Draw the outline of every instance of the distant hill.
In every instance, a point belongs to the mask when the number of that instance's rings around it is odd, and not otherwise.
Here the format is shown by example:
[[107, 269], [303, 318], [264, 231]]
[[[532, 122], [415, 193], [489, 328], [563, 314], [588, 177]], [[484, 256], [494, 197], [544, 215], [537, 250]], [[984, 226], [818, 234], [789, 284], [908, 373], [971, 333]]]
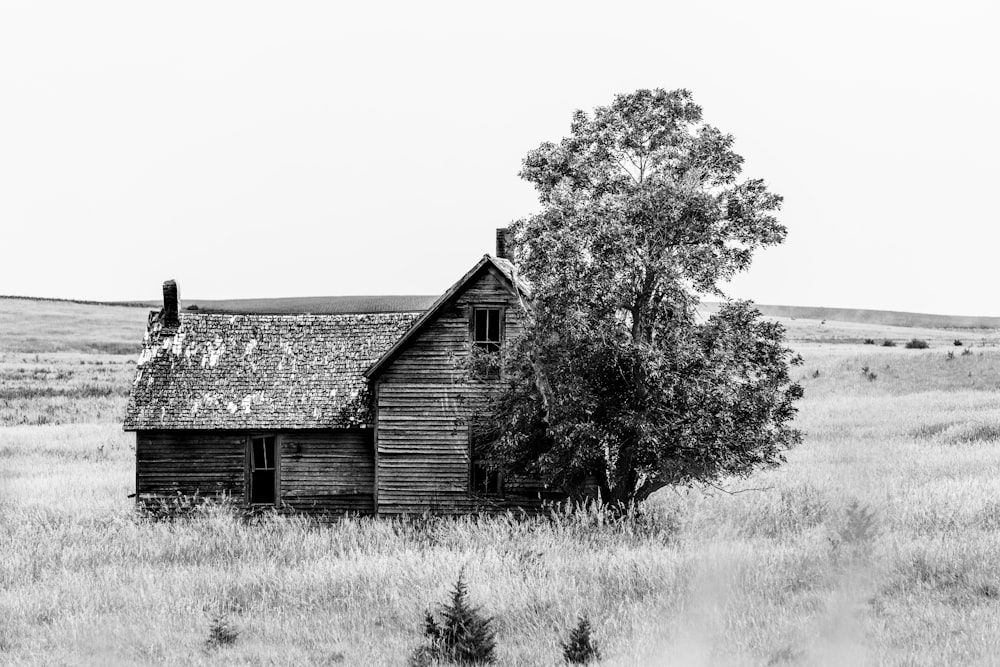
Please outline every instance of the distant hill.
[[114, 354], [138, 354], [145, 331], [148, 315], [148, 307], [127, 307], [105, 304], [83, 303], [60, 300], [0, 297], [0, 352], [46, 353], [51, 352], [72, 352]]
[[[137, 353], [144, 334], [149, 310], [160, 308], [160, 302], [97, 302], [0, 296], [0, 352], [31, 352]], [[904, 340], [914, 336], [949, 342], [953, 339], [993, 340], [1000, 329], [1000, 317], [952, 316], [877, 310], [757, 305], [765, 316], [779, 318], [786, 324], [790, 341], [848, 343], [872, 338]], [[262, 313], [286, 314], [308, 312], [316, 314], [370, 312], [397, 312], [426, 310], [434, 301], [436, 296], [363, 296], [307, 297], [267, 299], [207, 300], [182, 300], [182, 309], [197, 307], [197, 312]], [[704, 303], [702, 310], [707, 313], [717, 310], [718, 303]]]
[[[939, 315], [897, 311], [814, 307], [755, 304], [762, 314], [771, 317], [836, 321], [878, 325], [921, 328], [962, 329], [1000, 329], [1000, 317]], [[706, 312], [713, 312], [718, 309], [718, 303], [706, 303], [702, 305]]]

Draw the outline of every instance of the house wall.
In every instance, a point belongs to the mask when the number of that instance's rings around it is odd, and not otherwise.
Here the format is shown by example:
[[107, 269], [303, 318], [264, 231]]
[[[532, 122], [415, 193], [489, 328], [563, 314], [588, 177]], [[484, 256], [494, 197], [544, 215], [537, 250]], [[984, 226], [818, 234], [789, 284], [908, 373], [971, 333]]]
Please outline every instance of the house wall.
[[[374, 509], [374, 449], [371, 429], [333, 429], [277, 432], [279, 504], [281, 508], [309, 513], [345, 512], [371, 513]], [[139, 502], [161, 497], [174, 497], [178, 494], [212, 497], [226, 494], [241, 502], [245, 500], [247, 485], [247, 440], [251, 433], [246, 431], [173, 430], [169, 431], [140, 431], [136, 433], [136, 489]]]
[[388, 514], [431, 512], [452, 513], [525, 504], [524, 498], [477, 498], [469, 494], [470, 458], [469, 418], [489, 388], [486, 383], [466, 383], [460, 364], [469, 352], [471, 315], [473, 306], [505, 306], [505, 338], [517, 335], [523, 324], [523, 315], [518, 301], [498, 275], [487, 269], [456, 296], [455, 300], [403, 349], [376, 380], [377, 412], [377, 500], [379, 513]]
[[372, 429], [340, 429], [328, 431], [307, 431], [283, 433], [278, 437], [281, 454], [279, 475], [281, 500], [290, 509], [306, 512], [347, 512], [370, 513], [374, 511], [374, 454]]
[[246, 435], [238, 432], [216, 431], [138, 431], [136, 435], [136, 493], [140, 501], [158, 497], [174, 497], [178, 494], [209, 497], [227, 494], [238, 500], [244, 497], [246, 457]]

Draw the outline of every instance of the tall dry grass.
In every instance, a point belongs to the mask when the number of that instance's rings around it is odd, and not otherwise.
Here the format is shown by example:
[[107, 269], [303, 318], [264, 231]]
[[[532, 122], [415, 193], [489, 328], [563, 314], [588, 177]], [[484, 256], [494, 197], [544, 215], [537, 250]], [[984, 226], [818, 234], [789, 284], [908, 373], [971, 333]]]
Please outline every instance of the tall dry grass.
[[[562, 640], [581, 612], [588, 614], [608, 665], [887, 665], [996, 664], [1000, 603], [1000, 400], [991, 377], [1000, 369], [1000, 354], [990, 350], [948, 361], [942, 352], [858, 347], [803, 347], [805, 396], [798, 421], [808, 437], [781, 468], [728, 484], [729, 493], [707, 489], [660, 493], [639, 518], [623, 523], [590, 509], [536, 518], [378, 520], [353, 518], [329, 527], [298, 518], [264, 517], [248, 522], [223, 507], [211, 507], [187, 519], [160, 523], [135, 514], [130, 498], [134, 476], [132, 440], [114, 424], [17, 426], [0, 428], [0, 616], [0, 657], [12, 664], [402, 664], [421, 639], [422, 611], [444, 600], [461, 566], [466, 568], [472, 600], [496, 620], [500, 661], [508, 665], [559, 664]], [[205, 648], [213, 621], [221, 617], [240, 632], [233, 645]], [[859, 370], [865, 364], [879, 373], [871, 382]]]
[[46, 353], [42, 354], [0, 353], [0, 426], [57, 424], [98, 422], [119, 423], [123, 420], [130, 384], [135, 377], [135, 355], [104, 355], [73, 353]]

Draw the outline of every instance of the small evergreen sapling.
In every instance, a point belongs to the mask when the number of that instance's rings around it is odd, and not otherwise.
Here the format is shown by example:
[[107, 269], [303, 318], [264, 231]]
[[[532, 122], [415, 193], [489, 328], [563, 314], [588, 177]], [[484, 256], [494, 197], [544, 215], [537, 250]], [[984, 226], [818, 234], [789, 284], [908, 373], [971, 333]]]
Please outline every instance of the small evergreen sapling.
[[226, 617], [220, 614], [213, 617], [209, 630], [209, 636], [205, 644], [206, 649], [211, 649], [233, 645], [239, 636], [240, 632]]
[[586, 616], [580, 616], [577, 626], [571, 631], [568, 641], [561, 643], [564, 659], [571, 664], [586, 664], [594, 660], [599, 660], [601, 656], [597, 644], [593, 639], [590, 623]]
[[468, 591], [463, 568], [452, 591], [450, 603], [441, 608], [441, 621], [437, 621], [430, 612], [426, 612], [424, 623], [424, 635], [429, 639], [429, 645], [418, 648], [411, 660], [411, 665], [428, 664], [434, 660], [466, 665], [473, 664], [492, 664], [495, 660], [495, 633], [491, 626], [492, 618], [484, 616], [477, 608], [470, 605], [468, 599]]

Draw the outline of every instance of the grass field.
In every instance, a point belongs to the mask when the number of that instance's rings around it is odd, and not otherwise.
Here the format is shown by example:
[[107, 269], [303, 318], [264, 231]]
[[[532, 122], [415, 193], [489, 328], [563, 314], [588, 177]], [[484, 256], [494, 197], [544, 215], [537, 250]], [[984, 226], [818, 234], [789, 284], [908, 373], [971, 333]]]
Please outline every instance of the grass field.
[[[401, 522], [353, 519], [330, 527], [288, 517], [247, 523], [220, 509], [175, 522], [154, 522], [133, 513], [134, 444], [119, 426], [134, 358], [103, 345], [138, 341], [145, 318], [114, 309], [90, 316], [94, 332], [52, 330], [21, 310], [19, 324], [0, 320], [0, 664], [329, 665], [401, 665], [420, 643], [423, 611], [443, 601], [460, 568], [465, 566], [473, 601], [495, 618], [500, 662], [506, 665], [559, 665], [560, 645], [580, 612], [589, 615], [607, 665], [992, 665], [1000, 663], [1000, 380], [996, 330], [924, 329], [784, 319], [805, 363], [794, 371], [806, 389], [797, 423], [808, 434], [783, 467], [729, 484], [730, 493], [698, 489], [659, 493], [640, 520], [614, 525], [592, 510], [532, 520], [509, 518]], [[221, 616], [241, 633], [230, 647], [206, 648], [210, 625]], [[901, 343], [917, 336], [931, 342], [928, 350], [906, 350]], [[898, 347], [862, 344], [865, 338], [896, 340]], [[75, 317], [50, 310], [43, 317]]]

